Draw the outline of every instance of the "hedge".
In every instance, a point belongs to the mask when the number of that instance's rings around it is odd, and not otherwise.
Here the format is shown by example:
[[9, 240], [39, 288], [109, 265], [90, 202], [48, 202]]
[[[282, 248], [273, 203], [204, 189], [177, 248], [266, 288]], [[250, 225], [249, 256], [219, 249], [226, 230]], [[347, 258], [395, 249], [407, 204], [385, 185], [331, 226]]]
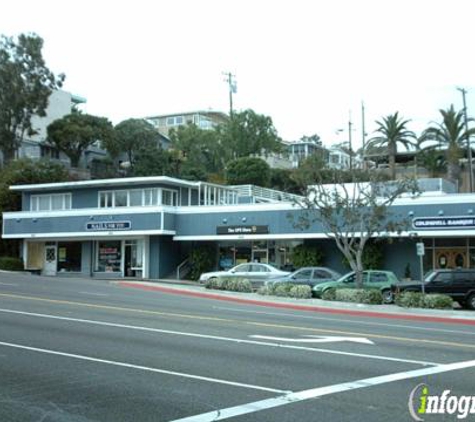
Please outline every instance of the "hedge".
[[335, 289], [335, 301], [351, 302], [367, 304], [383, 304], [383, 299], [381, 291], [377, 289], [347, 289], [343, 288], [341, 289]]
[[12, 257], [0, 257], [0, 268], [1, 270], [14, 271], [23, 271], [24, 269], [24, 265], [22, 260], [18, 258]]
[[287, 283], [270, 283], [262, 287], [258, 290], [258, 294], [265, 295], [270, 295], [282, 297], [290, 297], [297, 298], [308, 299], [312, 297], [312, 291], [310, 286], [297, 284]]
[[407, 308], [412, 307], [422, 308], [443, 309], [453, 309], [453, 299], [449, 296], [441, 294], [425, 294], [425, 295], [420, 292], [409, 292], [403, 292], [395, 296], [395, 301], [396, 305]]
[[252, 292], [252, 286], [249, 280], [244, 278], [236, 277], [220, 277], [216, 278], [212, 278], [206, 281], [205, 288], [210, 289], [231, 291], [240, 292]]

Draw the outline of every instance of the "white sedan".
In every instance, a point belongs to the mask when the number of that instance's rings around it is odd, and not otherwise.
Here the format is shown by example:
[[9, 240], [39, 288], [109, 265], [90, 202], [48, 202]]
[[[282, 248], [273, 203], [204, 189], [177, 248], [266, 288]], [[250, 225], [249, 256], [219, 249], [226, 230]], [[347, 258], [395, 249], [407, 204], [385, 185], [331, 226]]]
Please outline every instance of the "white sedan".
[[203, 283], [212, 278], [225, 277], [241, 277], [249, 279], [254, 286], [258, 284], [262, 285], [267, 280], [274, 278], [286, 276], [291, 273], [284, 271], [282, 271], [268, 264], [258, 263], [245, 263], [236, 266], [226, 271], [222, 271], [210, 272], [201, 274], [199, 281]]

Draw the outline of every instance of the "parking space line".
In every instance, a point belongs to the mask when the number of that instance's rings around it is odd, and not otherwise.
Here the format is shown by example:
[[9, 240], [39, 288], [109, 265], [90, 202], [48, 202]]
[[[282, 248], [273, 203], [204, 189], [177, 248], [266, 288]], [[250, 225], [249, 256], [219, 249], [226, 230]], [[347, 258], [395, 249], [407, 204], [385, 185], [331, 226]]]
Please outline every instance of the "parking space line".
[[236, 343], [272, 347], [302, 351], [308, 351], [318, 353], [331, 354], [370, 359], [413, 364], [428, 366], [436, 366], [440, 363], [426, 361], [396, 358], [394, 357], [369, 354], [352, 352], [347, 352], [336, 350], [324, 349], [286, 344], [279, 342], [262, 341], [234, 338], [204, 334], [184, 332], [146, 327], [129, 325], [99, 321], [58, 316], [5, 309], [0, 308], [0, 312], [28, 316], [51, 319], [95, 325], [112, 327], [165, 334], [176, 335]]
[[460, 362], [441, 365], [434, 367], [396, 373], [380, 376], [318, 388], [304, 390], [287, 394], [273, 398], [262, 400], [241, 405], [217, 410], [172, 421], [173, 422], [206, 422], [217, 421], [270, 409], [333, 394], [376, 386], [399, 381], [448, 372], [456, 370], [471, 368], [475, 367], [475, 360]]
[[220, 379], [189, 374], [138, 365], [122, 362], [108, 360], [82, 355], [68, 353], [47, 349], [38, 348], [34, 347], [11, 343], [4, 342], [0, 342], [0, 346], [8, 347], [47, 354], [93, 362], [111, 365], [121, 367], [175, 376], [202, 381], [226, 385], [275, 393], [289, 393], [289, 391], [271, 388], [249, 384], [236, 382]]

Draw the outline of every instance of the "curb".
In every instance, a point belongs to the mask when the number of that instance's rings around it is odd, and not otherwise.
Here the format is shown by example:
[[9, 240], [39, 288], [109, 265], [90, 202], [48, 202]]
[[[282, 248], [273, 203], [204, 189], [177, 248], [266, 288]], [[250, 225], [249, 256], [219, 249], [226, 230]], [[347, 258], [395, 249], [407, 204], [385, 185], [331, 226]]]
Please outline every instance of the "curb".
[[468, 319], [453, 317], [418, 315], [398, 313], [390, 313], [378, 311], [355, 310], [304, 305], [286, 303], [272, 302], [261, 300], [219, 295], [211, 293], [197, 292], [176, 288], [171, 288], [167, 287], [143, 285], [135, 283], [125, 282], [118, 282], [118, 286], [136, 288], [148, 291], [158, 291], [164, 293], [193, 297], [203, 298], [243, 304], [249, 304], [258, 306], [275, 308], [296, 310], [308, 312], [345, 315], [379, 318], [431, 322], [453, 324], [457, 324], [475, 326], [475, 319]]

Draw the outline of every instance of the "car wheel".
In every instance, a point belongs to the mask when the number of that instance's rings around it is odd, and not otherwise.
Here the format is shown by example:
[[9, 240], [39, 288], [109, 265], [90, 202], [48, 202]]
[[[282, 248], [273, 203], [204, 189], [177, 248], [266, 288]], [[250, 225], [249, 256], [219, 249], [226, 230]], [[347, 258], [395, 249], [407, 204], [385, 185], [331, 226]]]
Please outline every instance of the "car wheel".
[[475, 310], [475, 294], [471, 294], [468, 298], [466, 302], [466, 306], [470, 309]]
[[382, 293], [383, 301], [383, 303], [388, 304], [393, 303], [394, 299], [392, 291], [388, 289], [384, 289], [381, 293]]

